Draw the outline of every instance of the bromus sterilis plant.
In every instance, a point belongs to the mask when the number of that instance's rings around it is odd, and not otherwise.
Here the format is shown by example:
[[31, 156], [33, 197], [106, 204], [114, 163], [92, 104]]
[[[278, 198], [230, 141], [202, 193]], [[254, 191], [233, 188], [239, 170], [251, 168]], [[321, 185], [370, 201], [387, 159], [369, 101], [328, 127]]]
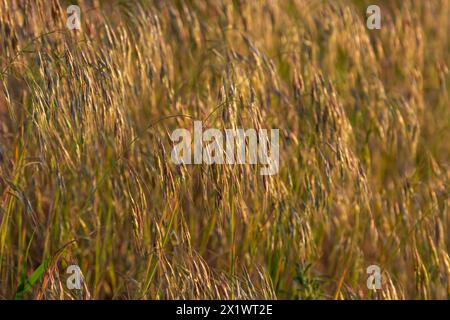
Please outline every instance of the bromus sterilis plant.
[[[122, 1], [80, 0], [69, 12], [70, 0], [0, 0], [0, 299], [14, 299], [444, 299], [450, 297], [449, 215], [450, 195], [449, 23], [450, 1], [377, 1], [381, 20], [373, 16], [368, 29], [367, 13], [377, 14], [366, 0], [213, 1]], [[243, 156], [239, 165], [202, 159], [193, 166], [186, 161], [172, 161], [171, 153], [179, 141], [170, 138], [177, 128], [193, 133], [199, 121], [213, 137], [244, 129]], [[278, 152], [276, 174], [260, 174], [270, 157], [255, 157], [251, 137], [258, 147], [265, 140], [270, 146], [270, 129], [277, 129]], [[367, 288], [367, 266], [380, 266], [381, 285]], [[66, 286], [67, 268], [75, 264], [80, 278], [75, 290]], [[226, 139], [222, 139], [207, 156], [226, 158]]]

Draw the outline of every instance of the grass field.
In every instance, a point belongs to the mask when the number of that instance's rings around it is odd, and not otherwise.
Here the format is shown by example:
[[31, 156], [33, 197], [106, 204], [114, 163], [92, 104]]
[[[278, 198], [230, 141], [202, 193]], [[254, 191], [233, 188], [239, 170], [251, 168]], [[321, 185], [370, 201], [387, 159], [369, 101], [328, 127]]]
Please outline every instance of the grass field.
[[[450, 0], [349, 1], [303, 0], [120, 1], [0, 0], [0, 299], [446, 299], [450, 298], [450, 31]], [[212, 128], [278, 128], [280, 132], [280, 167], [277, 175], [259, 175], [259, 165], [175, 165], [171, 160], [171, 132], [178, 127], [192, 130], [195, 119]], [[381, 6], [381, 30], [369, 30], [366, 26], [366, 8], [372, 3]], [[370, 291], [366, 285], [368, 265], [382, 268], [382, 289]], [[81, 30], [67, 29], [67, 6], [77, 3], [81, 9]], [[69, 265], [78, 265], [82, 273], [82, 290], [70, 290], [66, 285]]]

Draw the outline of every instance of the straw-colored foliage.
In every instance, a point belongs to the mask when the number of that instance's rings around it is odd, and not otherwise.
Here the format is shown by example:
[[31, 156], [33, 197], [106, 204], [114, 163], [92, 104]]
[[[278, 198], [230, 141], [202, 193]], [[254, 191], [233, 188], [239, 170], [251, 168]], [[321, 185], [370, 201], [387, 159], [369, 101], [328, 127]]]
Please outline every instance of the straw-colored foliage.
[[[417, 0], [377, 1], [382, 13], [381, 30], [366, 28], [366, 8], [373, 0], [304, 0], [76, 1], [81, 9], [81, 31], [66, 28], [68, 0], [0, 0], [0, 298], [44, 299], [226, 299], [405, 299], [450, 298], [450, 107], [450, 0]], [[172, 145], [168, 135], [176, 128], [192, 129], [194, 119], [214, 128], [280, 128], [280, 169], [277, 175], [261, 176], [258, 165], [174, 165], [170, 157]], [[382, 269], [382, 289], [374, 292], [366, 288], [366, 267], [375, 264]], [[82, 291], [68, 290], [66, 268], [74, 263], [82, 269]], [[37, 280], [26, 286], [29, 278]]]

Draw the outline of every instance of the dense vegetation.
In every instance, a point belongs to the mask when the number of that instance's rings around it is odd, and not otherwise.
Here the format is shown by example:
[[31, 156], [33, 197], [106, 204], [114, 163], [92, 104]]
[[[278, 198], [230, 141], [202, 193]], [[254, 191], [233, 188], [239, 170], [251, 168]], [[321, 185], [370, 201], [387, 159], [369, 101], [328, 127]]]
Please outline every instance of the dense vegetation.
[[[450, 162], [450, 77], [450, 0], [422, 0], [376, 1], [381, 8], [382, 20], [380, 31], [366, 28], [366, 7], [375, 1], [272, 0], [144, 1], [77, 1], [81, 9], [81, 31], [66, 28], [68, 0], [0, 0], [0, 239], [0, 298], [62, 299], [81, 298], [121, 299], [214, 298], [429, 299], [450, 297]], [[168, 135], [176, 128], [192, 129], [194, 119], [214, 128], [280, 128], [280, 169], [278, 175], [260, 176], [258, 165], [174, 165], [170, 158], [171, 142]], [[84, 275], [81, 292], [66, 288], [66, 267], [77, 264]], [[382, 290], [368, 291], [366, 267], [375, 264], [382, 268]]]

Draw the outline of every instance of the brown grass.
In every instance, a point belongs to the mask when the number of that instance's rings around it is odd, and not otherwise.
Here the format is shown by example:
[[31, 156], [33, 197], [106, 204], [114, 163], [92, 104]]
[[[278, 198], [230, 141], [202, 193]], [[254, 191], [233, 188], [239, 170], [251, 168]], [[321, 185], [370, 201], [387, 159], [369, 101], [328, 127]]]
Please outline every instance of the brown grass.
[[[0, 298], [14, 298], [20, 285], [46, 260], [45, 272], [23, 297], [34, 299], [140, 299], [311, 298], [334, 299], [433, 299], [450, 297], [450, 166], [450, 110], [449, 106], [450, 0], [378, 1], [382, 9], [382, 29], [370, 31], [365, 27], [365, 10], [370, 1], [272, 0], [152, 1], [80, 1], [82, 30], [73, 32], [65, 27], [68, 2], [56, 0], [0, 0], [0, 275]], [[194, 118], [217, 128], [280, 128], [280, 174], [262, 177], [256, 165], [174, 165], [170, 160], [170, 132], [176, 128], [192, 128]], [[66, 289], [66, 267], [78, 263], [84, 275], [83, 291], [77, 292]], [[373, 293], [366, 288], [366, 268], [374, 263], [383, 269], [383, 289]]]

